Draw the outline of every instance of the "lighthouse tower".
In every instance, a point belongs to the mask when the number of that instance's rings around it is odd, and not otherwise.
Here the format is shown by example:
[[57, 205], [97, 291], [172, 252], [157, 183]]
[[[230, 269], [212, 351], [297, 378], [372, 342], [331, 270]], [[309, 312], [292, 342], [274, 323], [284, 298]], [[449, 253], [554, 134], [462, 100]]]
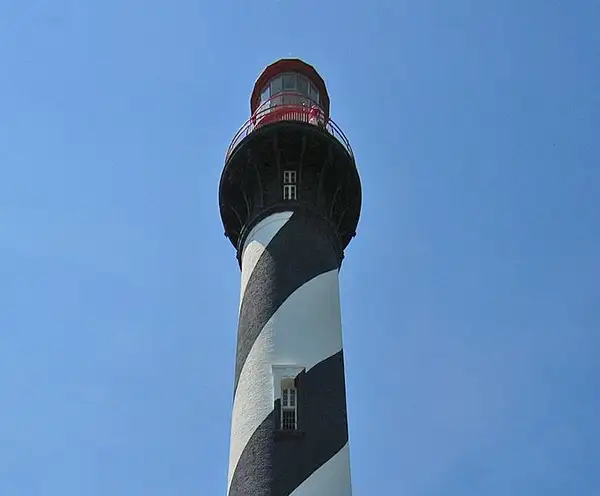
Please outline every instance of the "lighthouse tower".
[[228, 496], [350, 496], [351, 492], [348, 434], [339, 288], [339, 272], [346, 247], [355, 234], [361, 208], [361, 186], [352, 150], [347, 139], [330, 117], [329, 97], [323, 80], [313, 67], [298, 59], [282, 59], [267, 67], [257, 80], [251, 98], [251, 117], [236, 134], [227, 152], [219, 190], [220, 212], [226, 235], [236, 249], [241, 272], [241, 286], [228, 478]]

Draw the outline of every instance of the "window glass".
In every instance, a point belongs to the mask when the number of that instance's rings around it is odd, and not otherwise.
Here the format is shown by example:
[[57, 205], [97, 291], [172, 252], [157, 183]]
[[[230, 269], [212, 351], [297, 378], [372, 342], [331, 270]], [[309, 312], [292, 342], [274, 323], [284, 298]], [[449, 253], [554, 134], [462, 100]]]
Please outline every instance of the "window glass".
[[286, 431], [293, 430], [297, 430], [296, 419], [296, 412], [293, 410], [285, 411], [285, 409], [282, 413], [282, 423], [281, 428]]
[[282, 392], [282, 406], [285, 408], [292, 408], [296, 407], [296, 390], [295, 388], [291, 388], [289, 389], [284, 389]]
[[310, 95], [309, 95], [311, 99], [312, 100], [316, 103], [320, 102], [319, 101], [319, 96], [318, 92], [315, 87], [311, 84], [310, 87]]
[[292, 184], [296, 183], [296, 178], [297, 178], [295, 170], [285, 170], [284, 173], [284, 184]]
[[[297, 196], [296, 185], [293, 185], [287, 184], [283, 186], [283, 199], [286, 200], [296, 200]], [[283, 404], [288, 405], [287, 400], [287, 393], [285, 393], [284, 399], [285, 403]]]
[[303, 98], [301, 96], [294, 94], [284, 94], [283, 99], [283, 103], [289, 105], [302, 105]]
[[283, 77], [283, 90], [286, 91], [292, 91], [296, 89], [296, 74], [292, 73], [288, 73], [290, 74], [284, 74]]
[[281, 75], [271, 81], [270, 86], [271, 102], [270, 106], [272, 107], [277, 106], [282, 104], [282, 100], [281, 96], [278, 97], [274, 96], [282, 92], [282, 80]]
[[261, 96], [261, 103], [263, 103], [270, 98], [270, 87], [268, 86], [262, 91]]
[[297, 91], [302, 94], [308, 96], [309, 96], [309, 83], [307, 79], [303, 76], [302, 75], [298, 75], [297, 80]]
[[276, 94], [281, 92], [282, 90], [282, 78], [280, 77], [276, 77], [278, 78], [273, 79], [270, 84], [270, 92], [271, 96], [276, 95]]

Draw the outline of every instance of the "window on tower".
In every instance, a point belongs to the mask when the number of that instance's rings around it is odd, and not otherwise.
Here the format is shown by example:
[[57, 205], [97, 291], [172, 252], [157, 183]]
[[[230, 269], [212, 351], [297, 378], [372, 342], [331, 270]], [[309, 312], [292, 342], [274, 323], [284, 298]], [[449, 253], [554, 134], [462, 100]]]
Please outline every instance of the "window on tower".
[[276, 432], [279, 439], [288, 438], [291, 434], [292, 437], [304, 434], [302, 430], [302, 413], [306, 407], [303, 403], [302, 388], [302, 379], [305, 369], [296, 365], [272, 365], [273, 378], [274, 408], [275, 412], [274, 421], [274, 427]]
[[297, 171], [293, 170], [284, 170], [283, 175], [283, 200], [297, 200], [297, 188], [296, 184], [297, 180]]
[[286, 200], [296, 200], [297, 198], [297, 188], [295, 184], [284, 184], [283, 189], [283, 199]]
[[294, 170], [285, 170], [283, 174], [284, 180], [284, 184], [295, 184], [297, 180], [297, 172]]
[[297, 411], [298, 405], [297, 396], [297, 391], [294, 379], [284, 379], [281, 384], [281, 430], [288, 431], [297, 430], [298, 426], [297, 417]]

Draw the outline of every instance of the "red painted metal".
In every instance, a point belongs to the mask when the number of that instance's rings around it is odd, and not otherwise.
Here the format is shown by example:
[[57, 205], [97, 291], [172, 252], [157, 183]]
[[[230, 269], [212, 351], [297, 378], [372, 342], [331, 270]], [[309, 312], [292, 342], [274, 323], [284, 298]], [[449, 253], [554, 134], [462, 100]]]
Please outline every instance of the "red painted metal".
[[260, 105], [260, 96], [261, 92], [268, 82], [279, 74], [290, 72], [294, 72], [299, 73], [307, 77], [313, 84], [319, 92], [321, 105], [326, 116], [329, 117], [330, 107], [330, 102], [327, 90], [324, 81], [315, 69], [310, 65], [299, 59], [282, 59], [266, 67], [257, 80], [253, 90], [250, 103], [251, 109], [251, 113], [254, 114]]
[[294, 92], [282, 92], [272, 97], [264, 103], [261, 106], [239, 130], [234, 137], [227, 151], [225, 160], [227, 161], [233, 152], [242, 141], [245, 138], [253, 131], [265, 125], [282, 121], [288, 121], [303, 122], [314, 125], [328, 132], [338, 140], [345, 148], [353, 158], [353, 151], [347, 138], [338, 126], [325, 113], [322, 108], [315, 103], [311, 105], [293, 104], [278, 105], [274, 107], [269, 106], [274, 99], [281, 101], [282, 97], [289, 96], [299, 98], [310, 102], [305, 95]]

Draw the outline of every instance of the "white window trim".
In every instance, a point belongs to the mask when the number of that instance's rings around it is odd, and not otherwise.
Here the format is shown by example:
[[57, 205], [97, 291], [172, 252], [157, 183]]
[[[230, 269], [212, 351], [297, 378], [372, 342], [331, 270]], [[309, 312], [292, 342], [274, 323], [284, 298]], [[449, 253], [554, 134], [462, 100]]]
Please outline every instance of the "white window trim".
[[301, 373], [305, 370], [305, 366], [293, 365], [272, 365], [273, 385], [273, 402], [281, 398], [281, 384], [284, 379], [294, 379]]

